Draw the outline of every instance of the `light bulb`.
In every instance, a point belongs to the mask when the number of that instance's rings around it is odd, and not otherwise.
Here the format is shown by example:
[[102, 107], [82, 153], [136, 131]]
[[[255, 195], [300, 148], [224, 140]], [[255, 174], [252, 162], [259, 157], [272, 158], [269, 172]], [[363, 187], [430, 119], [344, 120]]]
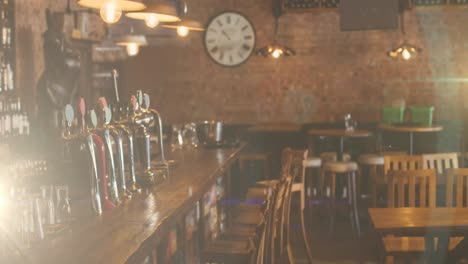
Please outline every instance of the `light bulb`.
[[112, 0], [105, 2], [101, 7], [100, 11], [100, 15], [104, 22], [109, 24], [113, 24], [117, 22], [120, 18], [122, 14], [122, 11], [118, 5], [114, 0]]
[[126, 45], [126, 50], [128, 55], [131, 56], [136, 56], [139, 52], [139, 45], [135, 43], [130, 43]]
[[404, 48], [402, 52], [402, 55], [403, 59], [408, 60], [411, 58], [411, 53], [407, 50], [409, 49]]
[[282, 55], [282, 51], [279, 49], [277, 48], [273, 51], [272, 56], [272, 57], [276, 59], [278, 58]]
[[177, 26], [177, 34], [181, 37], [186, 37], [189, 33], [189, 29], [187, 27], [183, 26], [179, 26], [178, 28]]
[[153, 28], [155, 28], [159, 23], [159, 21], [156, 14], [148, 14], [145, 18], [145, 23], [148, 27]]

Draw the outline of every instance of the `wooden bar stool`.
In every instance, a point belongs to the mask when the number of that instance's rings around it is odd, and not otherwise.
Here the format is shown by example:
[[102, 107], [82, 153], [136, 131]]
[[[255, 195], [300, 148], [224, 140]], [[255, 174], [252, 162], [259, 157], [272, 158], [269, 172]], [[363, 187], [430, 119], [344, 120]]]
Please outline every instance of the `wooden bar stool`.
[[[377, 203], [377, 185], [379, 182], [379, 180], [383, 181], [383, 175], [384, 159], [383, 155], [375, 154], [363, 154], [358, 157], [359, 170], [358, 177], [358, 183], [362, 185], [363, 168], [366, 167], [368, 168], [368, 176], [369, 176], [368, 180], [369, 184], [368, 185], [369, 207], [376, 207]], [[361, 198], [365, 198], [366, 195], [362, 195], [360, 191], [357, 193], [361, 194]], [[357, 189], [361, 189], [359, 185]]]
[[[321, 164], [322, 162], [322, 167], [320, 171], [319, 178], [319, 190], [322, 191], [324, 190], [324, 176], [325, 174], [323, 165], [328, 162], [336, 162], [337, 160], [337, 153], [335, 152], [323, 152], [320, 154]], [[351, 160], [351, 156], [349, 154], [345, 153], [343, 155], [343, 161], [349, 161]]]
[[357, 236], [360, 236], [360, 230], [359, 217], [357, 208], [356, 189], [356, 173], [358, 169], [358, 165], [354, 162], [344, 161], [332, 161], [324, 164], [324, 173], [326, 177], [326, 180], [329, 180], [330, 185], [327, 189], [326, 195], [330, 201], [329, 202], [330, 224], [330, 232], [334, 231], [333, 230], [334, 224], [334, 220], [336, 213], [336, 177], [341, 176], [346, 177], [347, 186], [345, 187], [347, 191], [343, 191], [343, 197], [347, 197], [347, 201], [346, 205], [349, 207], [350, 211], [351, 225]]
[[253, 153], [245, 152], [247, 153], [242, 153], [239, 157], [239, 164], [241, 175], [243, 175], [243, 177], [247, 177], [247, 173], [246, 169], [249, 164], [256, 161], [261, 162], [262, 162], [263, 166], [263, 180], [267, 180], [270, 179], [270, 175], [271, 161], [272, 154], [268, 152], [262, 153]]

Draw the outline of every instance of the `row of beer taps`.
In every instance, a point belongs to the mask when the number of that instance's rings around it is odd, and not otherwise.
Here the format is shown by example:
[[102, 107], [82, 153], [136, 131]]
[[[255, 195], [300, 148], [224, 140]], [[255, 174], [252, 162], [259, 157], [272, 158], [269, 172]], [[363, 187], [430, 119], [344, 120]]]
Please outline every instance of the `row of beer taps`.
[[[142, 187], [155, 185], [169, 176], [169, 166], [164, 154], [163, 130], [161, 117], [157, 111], [150, 108], [150, 96], [140, 90], [132, 95], [128, 104], [121, 103], [118, 93], [117, 84], [117, 72], [113, 69], [112, 74], [114, 81], [116, 100], [115, 106], [109, 106], [105, 97], [100, 97], [96, 107], [87, 110], [84, 98], [80, 98], [76, 106], [68, 105], [64, 108], [65, 126], [63, 137], [66, 142], [77, 141], [85, 147], [90, 166], [90, 184], [91, 205], [95, 213], [100, 214], [104, 211], [114, 209], [125, 200], [131, 198], [132, 194], [140, 192]], [[150, 129], [153, 125], [157, 126], [158, 155], [154, 161], [151, 156], [151, 136]]]

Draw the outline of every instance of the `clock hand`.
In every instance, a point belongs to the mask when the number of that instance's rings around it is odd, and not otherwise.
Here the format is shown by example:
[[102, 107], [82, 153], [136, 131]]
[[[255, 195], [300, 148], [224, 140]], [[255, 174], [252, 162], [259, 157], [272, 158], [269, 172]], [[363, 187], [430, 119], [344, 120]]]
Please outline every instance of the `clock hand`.
[[231, 39], [223, 29], [222, 33], [228, 40], [232, 40]]

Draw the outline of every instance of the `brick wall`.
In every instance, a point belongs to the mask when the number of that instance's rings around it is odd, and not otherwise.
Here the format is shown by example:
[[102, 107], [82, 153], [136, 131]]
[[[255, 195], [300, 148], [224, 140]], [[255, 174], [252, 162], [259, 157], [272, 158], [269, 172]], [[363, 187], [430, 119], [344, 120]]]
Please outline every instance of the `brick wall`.
[[[407, 105], [436, 105], [436, 117], [440, 120], [453, 120], [458, 118], [460, 112], [467, 108], [468, 90], [468, 48], [468, 13], [466, 8], [416, 8], [405, 15], [408, 41], [423, 48], [423, 53], [417, 59], [406, 62], [392, 60], [386, 56], [386, 51], [397, 45], [402, 39], [399, 31], [340, 32], [338, 13], [331, 12], [286, 13], [281, 17], [279, 27], [279, 41], [297, 50], [297, 56], [276, 60], [254, 56], [244, 65], [234, 68], [223, 68], [212, 62], [205, 52], [202, 41], [203, 35], [199, 33], [191, 33], [187, 39], [176, 38], [167, 45], [143, 48], [140, 54], [126, 63], [125, 77], [128, 91], [143, 89], [150, 92], [154, 104], [161, 111], [164, 118], [170, 122], [185, 122], [190, 120], [219, 119], [236, 122], [281, 121], [286, 120], [300, 122], [331, 122], [341, 120], [344, 113], [350, 112], [360, 121], [376, 121], [379, 117], [379, 108], [397, 98], [405, 98]], [[224, 10], [234, 10], [245, 14], [252, 22], [256, 30], [258, 48], [270, 41], [273, 31], [270, 0], [225, 0], [188, 0], [190, 15], [206, 24], [210, 17]]]

